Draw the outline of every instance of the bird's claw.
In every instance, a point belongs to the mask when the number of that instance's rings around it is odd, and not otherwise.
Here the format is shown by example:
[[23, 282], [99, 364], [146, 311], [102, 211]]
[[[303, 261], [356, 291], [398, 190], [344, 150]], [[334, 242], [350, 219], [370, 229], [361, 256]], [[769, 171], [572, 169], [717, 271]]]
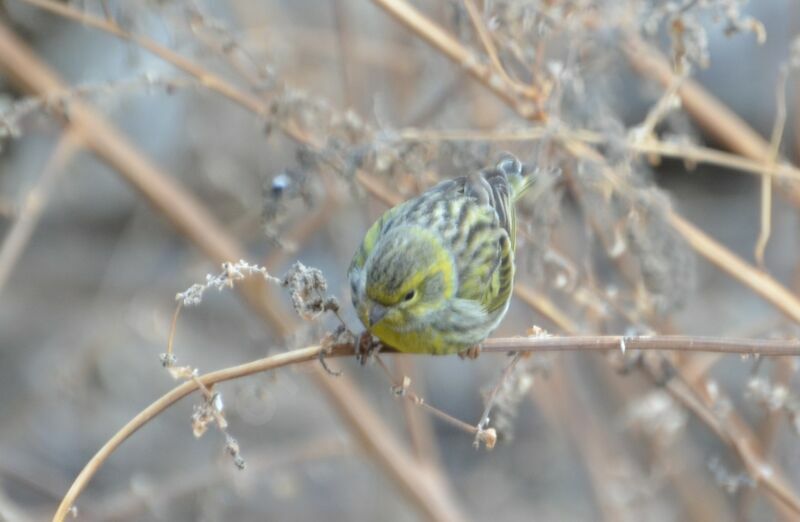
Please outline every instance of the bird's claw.
[[458, 352], [458, 356], [463, 360], [465, 359], [469, 359], [473, 360], [477, 359], [481, 352], [481, 345], [479, 344], [472, 347], [462, 351]]
[[380, 341], [373, 337], [369, 331], [364, 331], [358, 336], [356, 347], [356, 359], [363, 367], [371, 357], [379, 352], [383, 345]]

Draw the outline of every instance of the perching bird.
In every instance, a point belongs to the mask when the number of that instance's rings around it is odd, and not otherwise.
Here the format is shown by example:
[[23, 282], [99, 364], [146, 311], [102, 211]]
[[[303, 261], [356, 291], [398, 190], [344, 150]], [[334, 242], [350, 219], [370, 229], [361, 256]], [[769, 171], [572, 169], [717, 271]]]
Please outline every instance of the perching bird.
[[514, 259], [516, 222], [515, 203], [534, 182], [532, 176], [524, 176], [521, 162], [507, 153], [496, 166], [471, 175], [442, 182], [420, 195], [389, 210], [369, 229], [355, 254], [348, 271], [353, 303], [360, 319], [367, 329], [385, 344], [404, 352], [439, 354], [464, 353], [480, 345], [498, 325], [507, 311], [512, 293], [515, 268]]

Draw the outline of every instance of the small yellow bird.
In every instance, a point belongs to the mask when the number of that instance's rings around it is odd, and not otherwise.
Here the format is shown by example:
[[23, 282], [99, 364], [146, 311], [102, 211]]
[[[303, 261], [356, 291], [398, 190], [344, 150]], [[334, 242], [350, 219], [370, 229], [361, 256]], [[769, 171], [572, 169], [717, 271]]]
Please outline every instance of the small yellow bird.
[[444, 181], [420, 195], [389, 210], [368, 230], [351, 263], [348, 273], [353, 304], [363, 325], [385, 344], [403, 352], [439, 354], [463, 353], [479, 346], [498, 325], [506, 313], [512, 293], [515, 268], [514, 259], [516, 222], [515, 203], [533, 183], [533, 176], [523, 174], [523, 165], [514, 157], [506, 153], [494, 168], [485, 169], [472, 175]]

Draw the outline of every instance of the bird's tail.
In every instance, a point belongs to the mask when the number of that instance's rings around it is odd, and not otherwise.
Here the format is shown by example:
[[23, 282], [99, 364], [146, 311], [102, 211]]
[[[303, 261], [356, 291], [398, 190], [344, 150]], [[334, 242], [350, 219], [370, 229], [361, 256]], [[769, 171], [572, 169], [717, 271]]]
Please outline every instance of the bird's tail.
[[496, 170], [504, 174], [511, 189], [511, 199], [513, 203], [520, 198], [536, 183], [537, 177], [535, 172], [527, 172], [522, 163], [513, 155], [509, 153], [503, 153], [495, 166]]

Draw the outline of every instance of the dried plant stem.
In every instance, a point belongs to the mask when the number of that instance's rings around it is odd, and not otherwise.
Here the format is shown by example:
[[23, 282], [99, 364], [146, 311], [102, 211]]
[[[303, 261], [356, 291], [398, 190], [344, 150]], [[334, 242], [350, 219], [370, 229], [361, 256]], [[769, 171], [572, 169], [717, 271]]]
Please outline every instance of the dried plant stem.
[[477, 79], [517, 112], [527, 119], [543, 119], [544, 116], [532, 102], [521, 100], [513, 93], [510, 85], [506, 82], [489, 67], [482, 63], [475, 54], [466, 48], [455, 38], [440, 26], [425, 16], [414, 7], [404, 0], [373, 0], [373, 2], [386, 11], [428, 43], [463, 68], [472, 76]]
[[177, 328], [177, 322], [181, 311], [183, 307], [183, 302], [179, 300], [172, 317], [167, 345], [166, 357], [165, 362], [169, 362], [174, 353], [174, 339]]
[[[123, 442], [143, 426], [174, 403], [198, 389], [200, 383], [208, 387], [216, 383], [249, 375], [288, 365], [316, 359], [320, 350], [320, 345], [275, 355], [248, 363], [199, 376], [197, 380], [189, 380], [171, 390], [140, 412], [102, 446], [78, 475], [62, 500], [54, 516], [55, 521], [62, 521], [90, 480], [105, 461], [119, 446]], [[341, 347], [333, 347], [334, 352], [343, 351]], [[352, 345], [347, 347], [352, 353]]]
[[794, 493], [780, 472], [765, 461], [758, 448], [758, 442], [746, 424], [734, 413], [729, 413], [725, 419], [720, 418], [714, 410], [712, 401], [697, 389], [691, 387], [681, 379], [670, 379], [665, 385], [672, 395], [716, 433], [722, 440], [736, 451], [752, 478], [778, 501], [776, 506], [793, 512], [789, 519], [796, 518], [800, 513], [800, 500]]
[[[693, 249], [722, 270], [748, 287], [769, 302], [788, 317], [796, 322], [800, 323], [800, 299], [772, 277], [752, 266], [698, 228], [684, 219], [674, 211], [668, 211], [668, 218], [670, 225], [685, 238]], [[592, 148], [580, 142], [570, 142], [565, 145], [573, 155], [592, 161], [597, 164], [610, 179], [615, 175], [612, 170], [606, 166], [598, 152]]]
[[522, 356], [522, 352], [515, 352], [511, 360], [504, 368], [498, 381], [492, 389], [486, 399], [486, 405], [477, 424], [478, 429], [485, 429], [488, 425], [490, 421], [490, 413], [495, 404], [496, 399], [499, 392], [510, 377]]
[[[800, 356], [800, 340], [764, 340], [669, 336], [631, 337], [615, 336], [584, 336], [580, 337], [528, 337], [487, 339], [482, 346], [483, 353], [532, 352], [603, 351], [618, 350], [623, 339], [628, 350], [657, 350], [696, 352], [712, 352], [769, 356]], [[105, 461], [127, 438], [177, 401], [203, 386], [208, 388], [219, 382], [235, 379], [289, 365], [293, 365], [316, 360], [324, 347], [312, 346], [271, 356], [244, 364], [208, 373], [183, 383], [161, 397], [139, 413], [103, 445], [78, 475], [59, 506], [54, 519], [61, 521], [90, 480]], [[378, 459], [395, 459], [404, 452], [395, 452], [395, 448], [381, 447], [386, 441], [384, 424], [372, 421], [373, 412], [353, 424], [366, 423], [373, 438], [359, 435], [374, 452]], [[416, 490], [405, 464], [392, 463], [387, 467], [406, 479], [401, 482], [428, 510], [433, 500]], [[348, 390], [351, 385], [344, 379], [332, 379], [324, 375], [316, 381], [325, 391], [347, 397], [348, 401], [364, 399], [353, 399]], [[353, 408], [346, 408], [343, 401], [334, 401], [334, 405], [346, 419], [350, 419], [367, 411], [366, 405], [347, 403]], [[332, 346], [325, 357], [329, 358], [355, 355], [355, 348], [351, 343]]]
[[81, 145], [77, 133], [70, 127], [63, 132], [51, 156], [44, 167], [39, 180], [26, 196], [23, 203], [19, 208], [14, 221], [6, 235], [0, 248], [0, 292], [5, 285], [16, 263], [30, 239], [43, 212], [51, 192], [59, 176]]
[[[209, 257], [218, 263], [245, 258], [244, 251], [206, 209], [177, 182], [146, 158], [110, 124], [83, 102], [76, 100], [70, 104], [69, 119], [73, 128], [86, 147], [109, 164], [171, 222], [174, 227], [196, 245]], [[0, 65], [29, 90], [39, 94], [65, 90], [61, 80], [44, 64], [10, 31], [0, 24]], [[276, 331], [284, 333], [289, 322], [285, 313], [280, 309], [267, 307], [265, 297], [269, 292], [263, 282], [257, 279], [252, 279], [241, 285], [242, 293]]]
[[404, 387], [403, 383], [396, 383], [393, 378], [391, 372], [385, 363], [380, 357], [376, 355], [376, 360], [386, 376], [399, 395], [403, 397], [409, 402], [426, 410], [433, 415], [447, 423], [468, 433], [473, 434], [477, 433], [477, 428], [448, 414], [442, 410], [431, 405], [409, 388]]
[[[634, 153], [650, 156], [663, 156], [676, 158], [695, 164], [700, 163], [713, 165], [759, 176], [769, 174], [774, 177], [800, 181], [800, 170], [789, 163], [777, 163], [767, 164], [738, 155], [688, 143], [675, 143], [652, 138], [644, 141], [627, 139], [618, 144]], [[398, 131], [398, 137], [405, 140], [422, 141], [534, 141], [550, 138], [562, 141], [576, 141], [591, 145], [609, 144], [610, 139], [600, 134], [587, 130], [557, 129], [541, 126], [531, 126], [522, 129], [514, 130], [490, 130], [460, 129], [438, 130], [408, 128]]]
[[495, 72], [518, 94], [526, 97], [537, 103], [541, 102], [541, 94], [537, 89], [523, 84], [513, 79], [506, 71], [501, 62], [495, 45], [491, 35], [483, 20], [481, 14], [473, 0], [463, 0], [464, 5], [481, 42], [491, 62]]
[[[686, 79], [678, 91], [683, 106], [702, 128], [726, 147], [746, 157], [763, 164], [765, 158], [769, 157], [770, 144], [737, 115], [694, 80]], [[669, 85], [674, 76], [668, 61], [654, 48], [646, 43], [637, 35], [631, 33], [626, 36], [623, 48], [629, 61], [640, 74], [654, 79], [665, 86]], [[796, 205], [800, 206], [800, 184], [794, 183], [787, 187], [785, 193]]]
[[626, 350], [634, 350], [739, 354], [766, 356], [800, 356], [800, 340], [771, 340], [741, 339], [720, 337], [664, 336], [659, 335], [634, 337], [614, 335], [610, 336], [525, 337], [487, 339], [482, 345], [482, 353], [533, 352], [596, 351], [604, 352], [614, 350], [620, 350], [623, 342]]
[[[764, 160], [765, 167], [774, 166], [777, 160], [784, 132], [787, 117], [786, 94], [786, 86], [789, 74], [788, 66], [781, 69], [776, 89], [776, 113], [771, 136], [768, 153]], [[764, 255], [771, 231], [772, 192], [773, 188], [772, 175], [767, 172], [763, 172], [761, 180], [761, 222], [760, 231], [755, 248], [754, 253], [757, 264], [764, 270]]]
[[[408, 429], [412, 448], [415, 455], [420, 463], [438, 468], [441, 460], [436, 440], [436, 435], [430, 417], [424, 414], [416, 404], [411, 401], [403, 401], [403, 411]], [[417, 377], [418, 373], [414, 358], [404, 357], [398, 357], [395, 361], [395, 377], [401, 380], [405, 376], [409, 377], [412, 383], [417, 382], [416, 386], [424, 396], [424, 385]]]
[[800, 323], [800, 300], [784, 286], [767, 274], [755, 268], [676, 214], [672, 212], [669, 216], [671, 225], [702, 255], [710, 262], [747, 286], [771, 303], [779, 310], [796, 323]]

